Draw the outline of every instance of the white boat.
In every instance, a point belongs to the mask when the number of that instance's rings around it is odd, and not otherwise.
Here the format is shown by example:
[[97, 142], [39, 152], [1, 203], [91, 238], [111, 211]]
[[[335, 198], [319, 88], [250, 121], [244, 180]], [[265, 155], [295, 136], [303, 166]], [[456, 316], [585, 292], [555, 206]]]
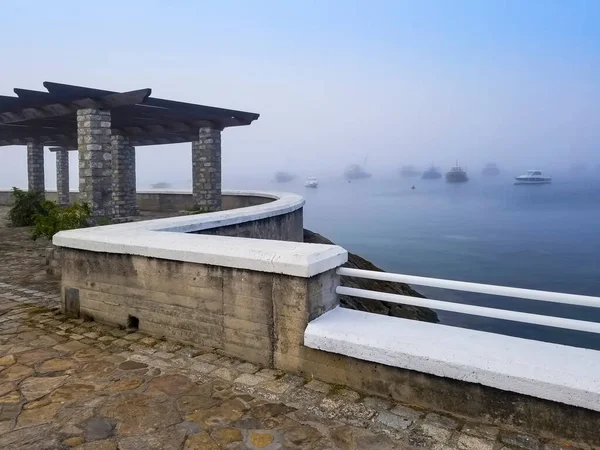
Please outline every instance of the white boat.
[[308, 177], [305, 182], [305, 187], [312, 188], [317, 188], [318, 186], [318, 182], [316, 178], [314, 177]]
[[542, 171], [538, 170], [528, 170], [525, 175], [522, 175], [515, 177], [516, 181], [515, 184], [544, 184], [551, 183], [551, 177], [544, 176]]

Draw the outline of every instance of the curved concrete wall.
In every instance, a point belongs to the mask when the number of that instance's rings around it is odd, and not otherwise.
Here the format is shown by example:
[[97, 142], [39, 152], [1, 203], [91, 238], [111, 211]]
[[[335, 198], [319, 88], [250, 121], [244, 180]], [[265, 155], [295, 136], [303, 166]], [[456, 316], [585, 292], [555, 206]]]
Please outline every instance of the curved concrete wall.
[[[202, 234], [263, 239], [303, 242], [303, 219], [302, 206], [297, 209], [269, 217], [244, 222], [226, 226], [220, 226], [210, 229], [205, 229], [193, 233]], [[193, 209], [194, 205], [192, 194], [186, 191], [137, 191], [137, 198], [140, 211], [163, 212], [182, 212]], [[273, 202], [279, 198], [275, 195], [255, 192], [237, 191], [223, 191], [222, 196], [222, 210], [226, 211], [257, 206]], [[0, 206], [10, 206], [13, 202], [10, 190], [1, 190], [0, 195]], [[46, 191], [46, 199], [57, 201], [57, 191]], [[70, 202], [76, 202], [79, 196], [78, 192], [70, 192]]]
[[[150, 191], [137, 191], [137, 201], [139, 209], [143, 211], [170, 212], [175, 212], [182, 211], [193, 208], [194, 204], [191, 192], [186, 191], [150, 190]], [[274, 201], [274, 198], [257, 195], [243, 195], [239, 193], [230, 194], [225, 190], [222, 195], [222, 210], [227, 210], [258, 205]], [[0, 190], [0, 206], [11, 206], [13, 202], [10, 189]], [[57, 191], [53, 190], [46, 190], [46, 199], [56, 201], [57, 199]], [[71, 202], [77, 202], [79, 195], [78, 191], [70, 191], [70, 198]]]

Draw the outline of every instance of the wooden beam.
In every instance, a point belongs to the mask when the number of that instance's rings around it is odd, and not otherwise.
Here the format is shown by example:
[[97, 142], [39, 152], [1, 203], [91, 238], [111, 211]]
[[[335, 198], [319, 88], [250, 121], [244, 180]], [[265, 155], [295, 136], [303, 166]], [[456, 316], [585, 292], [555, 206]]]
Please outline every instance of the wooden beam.
[[[259, 118], [259, 114], [242, 111], [188, 103], [168, 100], [157, 98], [148, 98], [145, 104], [151, 106], [167, 109], [174, 113], [186, 113], [205, 120], [237, 118], [246, 125]], [[77, 93], [84, 96], [99, 95], [106, 95], [114, 92], [83, 87], [50, 82], [44, 82], [44, 86], [50, 93], [62, 95]]]
[[[57, 102], [45, 104], [38, 107], [24, 108], [19, 111], [13, 111], [0, 113], [0, 124], [23, 122], [28, 120], [54, 117], [67, 115], [73, 113], [78, 109], [89, 108], [103, 108], [107, 109], [116, 108], [127, 105], [133, 105], [141, 103], [147, 99], [151, 93], [151, 89], [142, 89], [135, 91], [112, 94], [96, 99], [88, 98], [73, 100], [68, 103], [63, 103]], [[40, 97], [37, 92], [34, 94], [29, 93], [25, 96]], [[54, 99], [56, 96], [48, 96]], [[22, 90], [14, 89], [19, 92]]]

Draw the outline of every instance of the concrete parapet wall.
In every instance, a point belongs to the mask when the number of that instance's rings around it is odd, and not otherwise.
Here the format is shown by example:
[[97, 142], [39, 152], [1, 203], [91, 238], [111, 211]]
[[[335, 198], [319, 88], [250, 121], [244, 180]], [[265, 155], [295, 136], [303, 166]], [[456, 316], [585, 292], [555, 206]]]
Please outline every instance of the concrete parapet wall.
[[[181, 191], [137, 191], [137, 200], [140, 210], [147, 211], [152, 211], [175, 212], [194, 209], [195, 205], [194, 197], [191, 192]], [[222, 196], [222, 210], [228, 210], [245, 207], [260, 205], [274, 201], [276, 199], [257, 195], [247, 195], [231, 194], [227, 191], [223, 191]]]
[[259, 220], [205, 230], [197, 232], [200, 234], [250, 238], [302, 242], [303, 240], [303, 211], [300, 209], [286, 214]]
[[[194, 200], [191, 192], [181, 191], [137, 191], [137, 202], [139, 209], [143, 211], [160, 212], [178, 212], [193, 209], [194, 205]], [[232, 194], [227, 191], [223, 191], [222, 196], [222, 210], [228, 210], [259, 205], [275, 201], [275, 198], [256, 195], [248, 195]], [[14, 203], [11, 194], [11, 189], [0, 190], [0, 206], [10, 206]], [[56, 190], [46, 190], [46, 196], [47, 200], [58, 201], [58, 195]], [[70, 191], [70, 203], [78, 202], [79, 196], [79, 191]]]
[[[128, 326], [134, 316], [139, 330], [193, 344], [220, 349], [227, 353], [267, 367], [274, 366], [274, 349], [280, 347], [278, 340], [286, 336], [274, 326], [274, 322], [282, 324], [288, 319], [306, 323], [310, 318], [308, 305], [321, 303], [328, 306], [315, 309], [314, 317], [335, 305], [335, 275], [333, 270], [307, 278], [247, 270], [133, 256], [91, 252], [62, 248], [62, 276], [63, 308], [72, 314], [92, 317], [98, 321]], [[77, 296], [76, 308], [66, 306], [69, 297]]]

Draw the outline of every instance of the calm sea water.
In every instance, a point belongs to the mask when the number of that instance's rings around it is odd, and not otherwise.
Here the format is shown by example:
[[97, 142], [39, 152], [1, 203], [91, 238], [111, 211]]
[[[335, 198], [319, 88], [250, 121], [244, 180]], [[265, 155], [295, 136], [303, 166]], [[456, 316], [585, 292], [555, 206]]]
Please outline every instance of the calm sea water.
[[[306, 198], [305, 227], [322, 234], [343, 247], [368, 259], [386, 271], [414, 275], [580, 294], [600, 296], [600, 176], [577, 180], [568, 177], [554, 178], [553, 184], [536, 186], [514, 186], [510, 176], [486, 177], [474, 177], [466, 184], [449, 184], [441, 180], [402, 179], [398, 177], [374, 178], [348, 183], [340, 178], [320, 179], [319, 189], [305, 189], [301, 179], [284, 185], [261, 180], [231, 180], [228, 187], [284, 190], [301, 193]], [[451, 313], [438, 312], [441, 323], [600, 349], [600, 336]], [[600, 309], [567, 306], [508, 298], [414, 287], [430, 298], [587, 320], [600, 321]], [[416, 190], [409, 189], [414, 182]]]

